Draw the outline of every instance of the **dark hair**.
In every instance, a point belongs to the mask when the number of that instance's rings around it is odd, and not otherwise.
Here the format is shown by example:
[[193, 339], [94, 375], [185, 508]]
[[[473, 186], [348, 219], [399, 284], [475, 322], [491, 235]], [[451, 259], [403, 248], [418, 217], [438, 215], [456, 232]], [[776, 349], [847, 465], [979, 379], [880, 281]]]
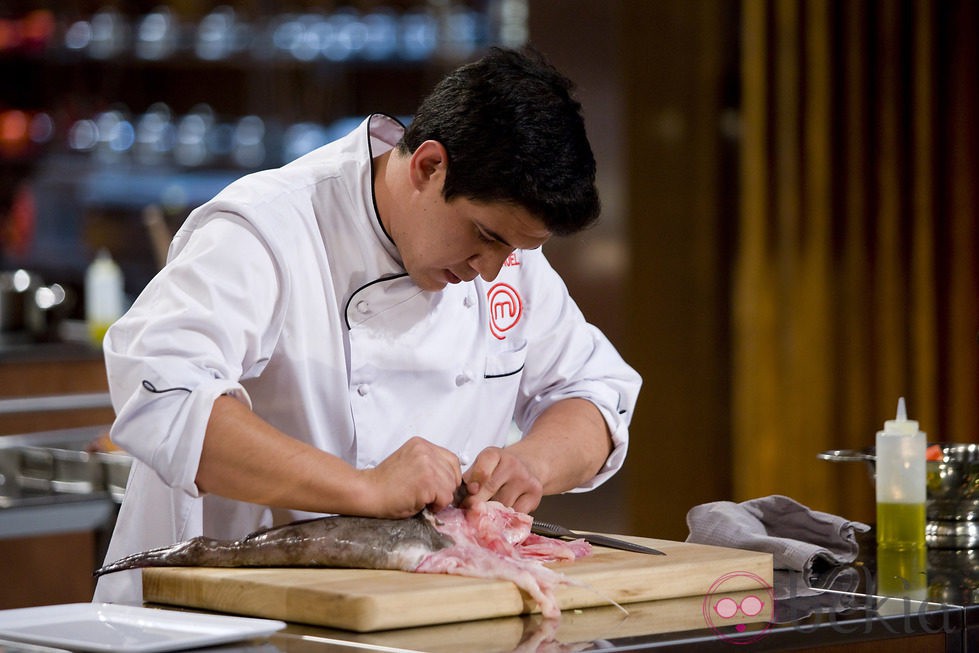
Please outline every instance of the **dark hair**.
[[595, 183], [595, 161], [587, 138], [580, 103], [571, 96], [575, 85], [530, 48], [522, 51], [493, 48], [482, 59], [462, 66], [444, 78], [421, 104], [397, 148], [403, 153], [410, 153], [427, 140], [439, 141], [447, 151], [448, 159], [443, 195], [447, 201], [459, 196], [478, 202], [513, 202], [542, 221], [553, 234], [564, 235], [580, 231], [595, 221], [601, 208]]

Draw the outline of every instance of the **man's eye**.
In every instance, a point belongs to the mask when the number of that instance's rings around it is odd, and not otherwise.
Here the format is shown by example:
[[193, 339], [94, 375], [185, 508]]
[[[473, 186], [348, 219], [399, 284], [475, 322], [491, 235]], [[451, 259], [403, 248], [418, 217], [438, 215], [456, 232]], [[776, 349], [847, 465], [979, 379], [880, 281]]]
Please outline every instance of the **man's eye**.
[[497, 241], [493, 238], [492, 238], [486, 234], [481, 230], [477, 229], [478, 238], [485, 243], [491, 244]]

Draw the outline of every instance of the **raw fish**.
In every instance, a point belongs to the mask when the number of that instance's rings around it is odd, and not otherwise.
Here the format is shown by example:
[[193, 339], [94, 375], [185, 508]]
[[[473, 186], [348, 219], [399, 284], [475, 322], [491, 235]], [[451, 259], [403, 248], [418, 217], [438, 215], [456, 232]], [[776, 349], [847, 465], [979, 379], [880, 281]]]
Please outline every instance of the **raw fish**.
[[544, 566], [544, 562], [569, 561], [591, 554], [591, 546], [582, 540], [569, 542], [530, 534], [531, 517], [490, 500], [469, 509], [450, 507], [434, 514], [426, 510], [408, 519], [386, 519], [346, 516], [331, 516], [295, 522], [258, 531], [239, 540], [227, 541], [200, 536], [187, 541], [131, 555], [104, 566], [95, 572], [96, 576], [134, 568], [189, 566], [216, 567], [340, 567], [397, 570], [425, 573], [443, 573], [474, 577], [511, 580], [538, 602], [545, 618], [557, 618], [561, 613], [553, 593], [557, 586], [570, 582], [562, 573]]

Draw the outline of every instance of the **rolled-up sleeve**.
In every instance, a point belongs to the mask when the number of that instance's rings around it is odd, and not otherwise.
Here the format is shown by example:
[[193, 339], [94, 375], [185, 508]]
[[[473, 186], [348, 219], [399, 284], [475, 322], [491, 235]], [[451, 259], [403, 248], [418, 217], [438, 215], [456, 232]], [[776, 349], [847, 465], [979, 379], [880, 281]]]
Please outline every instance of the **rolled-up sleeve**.
[[628, 450], [629, 427], [641, 385], [641, 377], [622, 357], [603, 333], [587, 321], [569, 295], [563, 282], [541, 257], [534, 270], [534, 313], [533, 328], [529, 334], [528, 355], [515, 417], [518, 428], [525, 431], [544, 410], [559, 401], [572, 398], [586, 399], [595, 405], [603, 417], [611, 434], [613, 449], [599, 473], [588, 482], [571, 491], [585, 491], [598, 487], [622, 467]]
[[278, 333], [274, 318], [282, 284], [269, 249], [244, 220], [231, 214], [220, 214], [201, 222], [193, 232], [179, 234], [166, 267], [152, 280], [127, 313], [110, 328], [103, 343], [112, 402], [117, 415], [111, 434], [113, 441], [152, 468], [166, 484], [198, 497], [195, 481], [206, 427], [216, 397], [230, 394], [249, 406], [251, 402], [240, 380], [257, 374], [269, 357]]

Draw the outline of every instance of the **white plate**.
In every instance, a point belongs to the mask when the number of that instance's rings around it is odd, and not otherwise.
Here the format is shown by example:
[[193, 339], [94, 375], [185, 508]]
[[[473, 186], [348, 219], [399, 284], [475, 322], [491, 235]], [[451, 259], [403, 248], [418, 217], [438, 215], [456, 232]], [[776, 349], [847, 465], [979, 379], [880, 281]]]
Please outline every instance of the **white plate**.
[[0, 636], [21, 641], [84, 651], [101, 651], [150, 653], [179, 650], [266, 636], [284, 627], [285, 623], [280, 621], [206, 614], [200, 614], [105, 603], [77, 603], [5, 610], [0, 611]]

